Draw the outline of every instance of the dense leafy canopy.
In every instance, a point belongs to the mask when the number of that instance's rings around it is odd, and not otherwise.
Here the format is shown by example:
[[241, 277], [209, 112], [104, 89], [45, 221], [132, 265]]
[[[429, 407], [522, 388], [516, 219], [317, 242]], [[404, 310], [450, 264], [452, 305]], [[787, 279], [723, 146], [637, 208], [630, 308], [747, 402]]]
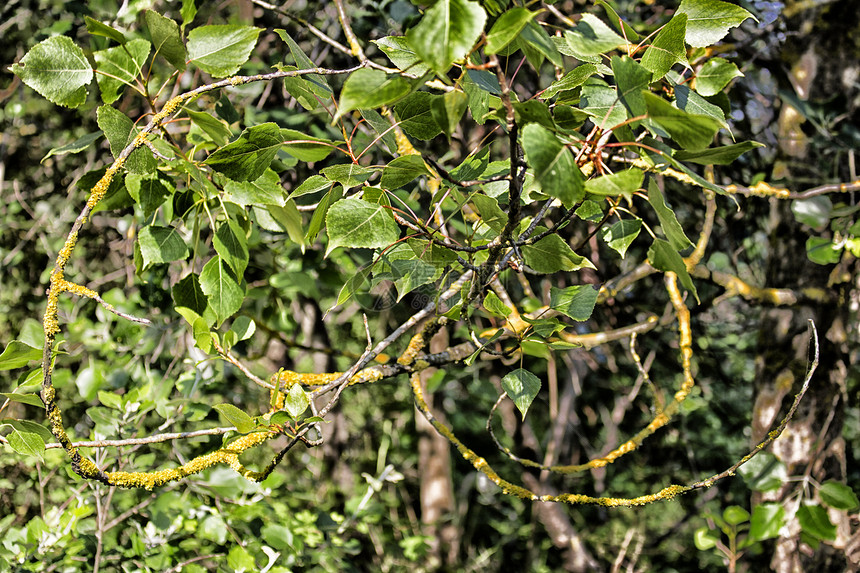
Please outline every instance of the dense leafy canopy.
[[[55, 479], [83, 480], [106, 507], [117, 488], [162, 490], [146, 502], [120, 494], [124, 519], [149, 506], [136, 530], [110, 532], [99, 512], [95, 563], [107, 546], [117, 560], [156, 545], [156, 533], [198, 529], [199, 543], [221, 548], [211, 561], [233, 570], [346, 567], [387, 507], [411, 504], [385, 489], [405, 479], [395, 454], [419, 458], [409, 475], [426, 473], [432, 439], [459, 453], [481, 475], [474, 502], [506, 515], [536, 500], [604, 506], [638, 506], [698, 490], [739, 471], [753, 491], [775, 490], [787, 481], [786, 466], [773, 456], [744, 456], [742, 434], [720, 437], [728, 452], [700, 472], [665, 472], [659, 462], [626, 465], [622, 457], [638, 449], [649, 460], [653, 433], [700, 409], [691, 433], [720, 419], [705, 406], [711, 380], [692, 357], [713, 342], [694, 342], [692, 316], [738, 294], [751, 303], [830, 299], [827, 293], [758, 287], [725, 271], [724, 251], [711, 255], [718, 199], [740, 191], [715, 176], [715, 166], [734, 166], [763, 144], [735, 138], [727, 91], [744, 73], [715, 43], [755, 16], [743, 7], [718, 0], [690, 0], [635, 25], [603, 0], [594, 13], [566, 14], [573, 3], [449, 0], [391, 4], [399, 29], [380, 32], [339, 0], [304, 18], [264, 3], [255, 22], [220, 17], [215, 9], [184, 0], [180, 10], [82, 19], [91, 46], [63, 29], [32, 46], [9, 70], [48, 101], [91, 117], [85, 131], [53, 143], [42, 162], [67, 166], [87, 155], [91, 170], [75, 178], [89, 196], [70, 229], [51, 229], [52, 266], [43, 324], [31, 320], [4, 341], [0, 371], [23, 369], [0, 409], [15, 407], [0, 422], [5, 446], [31, 463], [59, 467], [62, 450], [71, 462]], [[714, 527], [696, 530], [695, 547], [735, 558], [738, 538], [756, 551], [793, 519], [810, 545], [837, 541], [833, 512], [857, 511], [857, 495], [841, 482], [827, 481], [789, 515], [779, 503], [733, 506], [710, 518], [734, 544], [728, 553]], [[357, 482], [365, 488], [336, 512], [326, 496], [274, 500], [305, 465], [315, 472], [343, 446], [330, 427], [342, 409], [358, 435], [380, 443]], [[809, 236], [807, 258], [821, 265], [860, 255], [860, 229], [850, 208], [818, 195], [791, 204], [798, 222], [819, 230], [835, 224], [833, 236]], [[85, 546], [64, 538], [95, 509], [65, 502], [57, 513], [21, 528], [1, 517], [0, 565], [28, 567], [55, 532], [76, 556]], [[434, 542], [416, 528], [413, 534], [387, 536], [398, 556], [376, 555], [388, 567], [421, 560]], [[818, 363], [786, 375], [799, 391], [787, 417], [770, 419], [755, 443], [754, 454], [771, 444], [790, 421]], [[243, 500], [231, 517], [253, 541], [240, 543], [218, 503], [178, 515], [181, 498], [204, 491], [220, 499]], [[118, 231], [126, 268], [115, 288], [96, 245]], [[582, 393], [593, 401], [576, 415], [574, 391], [584, 368], [605, 368], [609, 379]], [[150, 556], [140, 570], [183, 568], [181, 545]], [[576, 438], [560, 423], [559, 409], [587, 420], [595, 435]], [[430, 431], [417, 437], [402, 429], [413, 403]], [[563, 475], [590, 471], [590, 481], [536, 479], [532, 469]], [[637, 336], [654, 338], [646, 361], [636, 353]], [[745, 194], [789, 197], [762, 182]], [[86, 314], [72, 296], [94, 301], [93, 317]], [[118, 228], [94, 232], [107, 216]], [[307, 456], [291, 451], [298, 443], [313, 449]], [[634, 410], [639, 390], [651, 400]], [[677, 429], [665, 441], [680, 444]]]

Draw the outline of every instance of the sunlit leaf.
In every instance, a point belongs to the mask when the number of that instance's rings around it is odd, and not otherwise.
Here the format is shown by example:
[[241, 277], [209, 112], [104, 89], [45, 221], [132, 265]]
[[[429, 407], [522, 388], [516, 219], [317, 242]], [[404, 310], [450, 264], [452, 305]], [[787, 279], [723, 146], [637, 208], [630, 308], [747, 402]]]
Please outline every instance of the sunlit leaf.
[[244, 299], [244, 290], [221, 257], [215, 256], [204, 266], [200, 275], [200, 285], [202, 290], [208, 298], [209, 305], [215, 313], [218, 325], [238, 311]]
[[503, 377], [501, 383], [502, 387], [521, 413], [523, 421], [530, 406], [540, 390], [541, 386], [541, 382], [539, 378], [527, 370], [519, 368]]
[[686, 42], [694, 47], [706, 47], [716, 43], [724, 37], [730, 29], [739, 25], [748, 18], [756, 19], [746, 10], [736, 5], [718, 0], [683, 0], [675, 14], [686, 14], [688, 18], [686, 28]]
[[578, 255], [572, 250], [568, 244], [557, 235], [552, 234], [531, 245], [526, 245], [521, 248], [525, 261], [532, 269], [539, 273], [549, 274], [561, 271], [574, 271], [583, 268], [594, 268], [593, 264], [586, 258]]
[[254, 429], [255, 425], [252, 417], [232, 404], [218, 404], [213, 407], [226, 421], [232, 425], [242, 434], [250, 432]]
[[551, 287], [550, 294], [550, 307], [577, 321], [584, 321], [590, 318], [597, 300], [598, 290], [594, 289], [591, 285], [577, 285], [560, 289], [556, 287]]
[[185, 46], [183, 42], [178, 24], [173, 20], [164, 16], [153, 10], [146, 10], [145, 19], [156, 54], [160, 55], [176, 68], [181, 71], [185, 70], [187, 54]]
[[150, 225], [142, 228], [138, 236], [138, 241], [145, 268], [155, 264], [167, 263], [186, 258], [189, 253], [187, 246], [175, 228]]
[[248, 59], [257, 41], [258, 36], [262, 29], [256, 27], [230, 24], [231, 25], [206, 25], [195, 28], [189, 32], [187, 46], [189, 61], [194, 63], [200, 69], [216, 78], [220, 78], [235, 74]]
[[263, 123], [244, 130], [237, 140], [217, 150], [206, 159], [205, 163], [234, 181], [252, 181], [258, 179], [267, 169], [276, 155], [282, 142], [280, 128], [274, 123]]
[[82, 49], [66, 36], [53, 36], [36, 45], [16, 64], [9, 67], [25, 84], [53, 103], [67, 107], [76, 108], [85, 102], [87, 94], [86, 85], [92, 81], [93, 70]]
[[720, 92], [733, 79], [737, 77], [743, 77], [743, 73], [739, 71], [738, 67], [733, 63], [718, 57], [709, 60], [700, 68], [695, 77], [694, 87], [699, 94], [703, 96], [708, 97]]
[[565, 206], [570, 207], [584, 197], [584, 178], [571, 153], [551, 132], [533, 122], [525, 127], [522, 134], [522, 145], [527, 157], [527, 161], [534, 171], [535, 178], [541, 184], [541, 191], [545, 194], [559, 199]]
[[351, 198], [341, 200], [331, 206], [326, 216], [326, 226], [329, 240], [326, 255], [339, 246], [358, 248], [375, 248], [386, 247], [398, 240], [400, 232], [399, 228], [384, 206], [357, 199]]
[[487, 15], [478, 3], [465, 0], [439, 0], [427, 10], [418, 25], [410, 29], [406, 35], [408, 44], [423, 61], [439, 75], [445, 75], [453, 61], [464, 58], [474, 45], [483, 31]]
[[663, 27], [643, 55], [640, 62], [642, 66], [653, 73], [653, 81], [659, 80], [671, 69], [673, 65], [679, 62], [688, 65], [686, 53], [685, 37], [687, 21], [687, 15], [679, 12]]

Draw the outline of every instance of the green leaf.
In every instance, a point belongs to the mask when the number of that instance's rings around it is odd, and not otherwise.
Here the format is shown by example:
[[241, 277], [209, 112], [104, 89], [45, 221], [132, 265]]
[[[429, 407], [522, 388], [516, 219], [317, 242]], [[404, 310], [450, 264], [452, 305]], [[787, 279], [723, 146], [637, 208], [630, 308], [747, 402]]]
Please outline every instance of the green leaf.
[[494, 315], [502, 317], [508, 317], [512, 313], [512, 309], [503, 303], [499, 297], [492, 291], [489, 291], [484, 298], [483, 305], [487, 311]]
[[539, 12], [532, 12], [524, 8], [516, 7], [505, 12], [493, 25], [487, 35], [487, 39], [484, 52], [489, 55], [497, 53], [515, 39], [523, 29]]
[[[520, 317], [526, 322], [532, 326], [534, 333], [541, 337], [545, 338], [550, 336], [565, 329], [567, 327], [554, 317], [546, 319], [530, 319], [525, 314]], [[566, 348], [578, 347], [578, 345], [572, 345]]]
[[[519, 44], [526, 54], [529, 61], [535, 69], [539, 69], [543, 56], [552, 62], [555, 67], [564, 68], [564, 63], [561, 55], [547, 32], [536, 21], [530, 21], [520, 33]], [[535, 50], [540, 57], [538, 58], [528, 52]]]
[[688, 113], [711, 117], [719, 122], [722, 127], [728, 129], [724, 111], [718, 106], [711, 103], [694, 91], [690, 89], [687, 85], [678, 85], [674, 86], [675, 103], [678, 108]]
[[232, 135], [232, 132], [226, 122], [213, 116], [208, 113], [185, 109], [186, 112], [194, 125], [198, 126], [204, 132], [208, 135], [216, 145], [221, 146], [226, 145]]
[[397, 68], [410, 74], [417, 76], [422, 76], [430, 70], [429, 66], [423, 63], [420, 58], [409, 45], [405, 36], [387, 36], [376, 40], [372, 40]]
[[[97, 123], [105, 134], [110, 145], [111, 152], [115, 158], [133, 141], [138, 131], [134, 126], [132, 120], [118, 110], [108, 105], [103, 105], [97, 109]], [[130, 171], [136, 173], [150, 173], [155, 171], [157, 164], [149, 149], [145, 148], [139, 148], [131, 153], [124, 165]]]
[[761, 452], [739, 468], [739, 472], [750, 489], [761, 492], [776, 490], [788, 481], [788, 473], [785, 464], [769, 452]]
[[431, 8], [427, 10], [418, 25], [410, 29], [406, 35], [408, 44], [423, 61], [436, 73], [444, 76], [454, 61], [465, 57], [479, 38], [484, 29], [486, 14], [478, 3], [465, 0], [438, 0]]
[[227, 263], [234, 272], [237, 277], [242, 278], [249, 259], [247, 243], [244, 231], [235, 220], [229, 218], [226, 222], [221, 224], [213, 238], [213, 245], [216, 251], [223, 261]]
[[676, 108], [661, 98], [649, 92], [643, 92], [649, 118], [666, 131], [675, 142], [686, 150], [700, 150], [709, 146], [721, 125], [719, 121], [711, 117], [700, 115], [693, 115]]
[[730, 29], [739, 25], [748, 18], [756, 19], [746, 10], [736, 5], [718, 0], [683, 0], [675, 14], [686, 14], [688, 19], [686, 27], [686, 42], [694, 47], [706, 47], [714, 44], [723, 38]]
[[[274, 29], [279, 36], [288, 46], [298, 69], [312, 69], [318, 67], [301, 49], [286, 31], [282, 29]], [[310, 89], [319, 97], [327, 101], [333, 92], [324, 76], [317, 74], [308, 74], [303, 76], [310, 85]]]
[[41, 159], [41, 164], [51, 156], [69, 154], [67, 153], [75, 154], [85, 150], [89, 147], [103, 135], [101, 131], [90, 133], [79, 138], [73, 142], [62, 146], [53, 148]]
[[677, 13], [662, 29], [645, 52], [640, 62], [642, 66], [653, 73], [652, 82], [661, 79], [671, 69], [673, 65], [679, 62], [689, 67], [686, 55], [685, 37], [687, 22], [687, 15], [683, 13]]
[[694, 543], [697, 549], [701, 551], [706, 551], [715, 547], [718, 540], [708, 527], [701, 527], [695, 531], [694, 538]]
[[43, 454], [45, 450], [45, 444], [42, 438], [39, 434], [28, 432], [23, 432], [13, 427], [12, 432], [6, 436], [10, 448], [14, 451], [20, 454], [36, 457], [43, 461]]
[[451, 170], [450, 174], [454, 178], [459, 181], [473, 180], [479, 177], [486, 171], [489, 164], [489, 158], [490, 146], [486, 146], [469, 154], [458, 166]]
[[587, 259], [576, 254], [565, 241], [561, 239], [558, 235], [552, 234], [538, 241], [534, 244], [522, 246], [522, 250], [525, 261], [532, 269], [539, 273], [548, 274], [560, 271], [574, 271], [583, 268], [594, 268], [593, 264]]
[[37, 407], [44, 408], [44, 405], [39, 395], [32, 393], [26, 393], [26, 394], [10, 392], [0, 392], [0, 395], [12, 401]]
[[554, 120], [547, 103], [536, 99], [532, 99], [524, 102], [517, 102], [513, 103], [517, 124], [522, 127], [529, 123], [536, 123], [552, 131], [556, 131]]
[[122, 403], [122, 397], [115, 393], [99, 390], [97, 394], [99, 401], [106, 407], [118, 410], [123, 410]]
[[206, 310], [208, 302], [205, 295], [200, 286], [198, 275], [190, 273], [180, 280], [173, 286], [171, 291], [175, 306], [189, 308], [198, 315], [202, 316]]
[[286, 231], [291, 239], [300, 246], [303, 254], [306, 246], [305, 236], [302, 226], [302, 217], [293, 200], [287, 200], [283, 207], [275, 205], [269, 205], [266, 209], [280, 228], [275, 232], [281, 232]]
[[237, 545], [230, 549], [227, 558], [227, 568], [237, 573], [243, 573], [257, 570], [256, 564], [253, 556], [244, 547]]
[[801, 223], [809, 226], [819, 231], [823, 230], [830, 222], [832, 216], [833, 206], [832, 200], [826, 195], [819, 195], [808, 199], [792, 201], [791, 206], [792, 211], [796, 220]]
[[599, 19], [591, 14], [585, 13], [575, 27], [564, 34], [565, 39], [570, 49], [575, 56], [584, 56], [578, 59], [585, 61], [593, 61], [598, 64], [600, 60], [594, 61], [593, 57], [615, 49], [626, 44], [625, 40]]
[[540, 99], [548, 99], [553, 97], [563, 91], [572, 90], [582, 85], [592, 76], [597, 73], [597, 68], [594, 64], [586, 63], [578, 66], [568, 72], [561, 78], [553, 83], [546, 89], [539, 93]]
[[[305, 109], [309, 111], [317, 109], [320, 105], [321, 101], [328, 101], [331, 97], [321, 97], [316, 94], [314, 90], [319, 91], [319, 88], [313, 83], [306, 79], [310, 74], [305, 76], [287, 77], [283, 77], [282, 80], [285, 90]], [[280, 71], [296, 71], [295, 66], [279, 66]]]
[[400, 258], [393, 259], [388, 256], [388, 261], [390, 269], [390, 278], [394, 283], [397, 293], [397, 302], [400, 302], [405, 295], [426, 284], [434, 282], [441, 274], [443, 270], [416, 257], [408, 247], [398, 245], [398, 254], [411, 254]]
[[638, 62], [625, 55], [621, 57], [612, 56], [611, 64], [618, 88], [618, 97], [631, 116], [640, 116], [646, 114], [646, 108], [643, 93], [651, 83], [652, 73]]
[[585, 221], [597, 222], [603, 218], [604, 214], [601, 204], [595, 201], [585, 199], [575, 212], [576, 216]]
[[561, 289], [551, 286], [550, 297], [550, 307], [577, 321], [585, 321], [590, 318], [597, 300], [598, 294], [598, 290], [594, 289], [591, 285], [578, 285]]
[[378, 170], [374, 168], [364, 167], [354, 163], [331, 165], [319, 171], [330, 181], [341, 184], [346, 189], [352, 188], [361, 184], [368, 180]]
[[595, 84], [583, 85], [581, 97], [581, 107], [583, 111], [593, 118], [593, 122], [604, 130], [615, 126], [627, 119], [627, 110], [621, 102], [615, 89], [605, 85]]
[[602, 237], [609, 247], [618, 252], [623, 259], [627, 249], [639, 234], [642, 224], [642, 220], [638, 218], [633, 219], [623, 219], [602, 230]]
[[231, 323], [230, 331], [236, 333], [236, 341], [242, 341], [251, 338], [256, 330], [256, 324], [252, 318], [245, 316], [239, 316]]
[[241, 434], [246, 434], [252, 431], [256, 426], [252, 417], [242, 410], [231, 404], [218, 404], [213, 407], [222, 417], [226, 421], [237, 429]]
[[683, 259], [677, 251], [672, 247], [670, 243], [661, 239], [655, 239], [647, 254], [648, 262], [657, 269], [666, 272], [674, 272], [679, 278], [683, 287], [692, 293], [698, 302], [699, 300], [696, 288], [687, 270]]
[[639, 40], [639, 36], [633, 28], [621, 19], [615, 10], [604, 0], [596, 0], [596, 4], [602, 6], [606, 12], [607, 19], [617, 32], [631, 42], [636, 42]]
[[187, 51], [183, 42], [178, 24], [173, 20], [162, 15], [152, 10], [146, 10], [145, 15], [145, 20], [156, 53], [164, 57], [171, 65], [183, 72], [186, 68]]
[[384, 149], [392, 155], [396, 153], [397, 145], [393, 127], [390, 122], [375, 110], [361, 109], [359, 112], [364, 120], [370, 125], [379, 137], [379, 142], [381, 142]]
[[686, 174], [696, 185], [723, 195], [727, 195], [726, 190], [708, 181], [684, 164], [673, 157], [674, 150], [664, 143], [656, 140], [650, 137], [646, 137], [641, 141], [645, 146], [640, 153], [649, 160], [657, 171], [661, 171], [670, 166], [675, 168]]
[[827, 506], [837, 509], [850, 511], [860, 506], [860, 501], [852, 488], [844, 484], [831, 480], [823, 483], [818, 492], [821, 499]]
[[540, 390], [541, 386], [541, 382], [539, 378], [527, 370], [520, 368], [511, 372], [504, 376], [501, 382], [502, 387], [521, 413], [523, 421], [530, 406]]
[[0, 357], [0, 371], [15, 369], [23, 367], [27, 365], [32, 361], [39, 360], [42, 358], [42, 350], [30, 346], [19, 340], [12, 340], [6, 347]]
[[63, 36], [53, 36], [34, 46], [17, 64], [12, 64], [9, 69], [28, 86], [53, 103], [66, 107], [74, 108], [84, 104], [87, 94], [86, 85], [92, 81], [93, 70], [84, 53], [70, 38]]
[[824, 237], [809, 237], [806, 242], [806, 249], [809, 260], [817, 264], [823, 265], [834, 264], [840, 261], [843, 248], [834, 244], [832, 240]]
[[194, 28], [188, 35], [187, 49], [189, 62], [194, 62], [198, 68], [216, 78], [222, 78], [235, 74], [248, 59], [257, 41], [258, 35], [262, 30], [256, 27], [239, 25], [207, 25]]
[[384, 206], [359, 199], [350, 198], [339, 201], [331, 206], [326, 216], [326, 226], [329, 239], [326, 256], [334, 249], [340, 246], [356, 248], [385, 248], [399, 239], [400, 232], [399, 228]]
[[611, 197], [624, 196], [626, 199], [630, 200], [635, 192], [641, 188], [644, 180], [644, 172], [636, 168], [633, 168], [601, 176], [594, 179], [587, 180], [585, 183], [585, 189], [587, 193], [603, 196], [613, 196]]
[[732, 163], [741, 155], [746, 152], [756, 148], [765, 147], [763, 144], [753, 141], [745, 141], [739, 143], [697, 151], [690, 151], [682, 150], [678, 151], [674, 154], [674, 158], [681, 161], [686, 161], [703, 165], [728, 165]]
[[665, 199], [653, 179], [649, 183], [648, 201], [656, 212], [663, 231], [672, 246], [676, 251], [680, 251], [694, 245], [691, 240], [686, 236], [673, 211], [666, 205]]
[[430, 172], [426, 166], [423, 159], [418, 155], [406, 155], [394, 159], [386, 165], [382, 173], [380, 184], [382, 188], [391, 190], [401, 187], [423, 175], [430, 175]]
[[208, 157], [204, 163], [209, 165], [214, 169], [235, 181], [252, 181], [258, 179], [268, 168], [278, 151], [282, 142], [280, 128], [274, 123], [269, 122], [245, 129], [235, 141], [217, 150]]
[[136, 79], [141, 76], [142, 68], [148, 57], [151, 46], [146, 40], [135, 39], [122, 46], [99, 51], [93, 53], [98, 73], [96, 77], [104, 103], [110, 104], [118, 99], [124, 86], [134, 86]]
[[544, 194], [559, 199], [568, 209], [584, 197], [584, 178], [571, 153], [551, 132], [533, 122], [524, 128], [522, 134], [522, 145], [527, 157], [528, 164], [532, 167], [536, 179], [539, 183]]
[[695, 77], [694, 86], [696, 91], [701, 95], [705, 97], [712, 96], [722, 91], [731, 80], [737, 77], [743, 77], [743, 73], [739, 71], [736, 65], [722, 58], [717, 57], [709, 60], [701, 67]]
[[285, 397], [284, 408], [289, 413], [292, 418], [296, 419], [305, 412], [310, 404], [310, 401], [306, 393], [299, 384], [293, 384]]
[[586, 113], [572, 106], [557, 104], [553, 108], [553, 119], [556, 126], [560, 132], [577, 135], [577, 131], [585, 122], [590, 117]]
[[836, 539], [837, 528], [829, 519], [826, 509], [819, 505], [802, 505], [797, 512], [797, 518], [803, 532], [819, 540], [826, 541], [832, 541]]
[[497, 233], [501, 233], [508, 222], [508, 216], [499, 206], [497, 199], [481, 194], [475, 194], [470, 199], [475, 205], [481, 217], [482, 222]]
[[472, 82], [482, 90], [494, 95], [499, 96], [501, 95], [501, 88], [496, 74], [487, 70], [482, 70], [468, 69], [466, 74], [471, 82]]
[[144, 176], [134, 173], [127, 173], [125, 179], [126, 189], [128, 193], [141, 207], [144, 214], [144, 218], [149, 219], [164, 202], [167, 197], [172, 194], [174, 190], [170, 185], [169, 179], [163, 179], [154, 174], [151, 176]]
[[393, 103], [407, 96], [412, 90], [412, 83], [402, 76], [397, 74], [387, 74], [381, 70], [362, 68], [350, 74], [345, 82], [341, 93], [337, 112], [333, 120], [334, 123], [341, 117], [352, 110], [368, 108], [376, 108]]
[[330, 189], [333, 184], [331, 181], [320, 175], [313, 175], [303, 182], [290, 193], [289, 197], [294, 199], [303, 195], [317, 192], [326, 189]]
[[373, 269], [373, 265], [371, 264], [359, 270], [350, 276], [339, 292], [336, 304], [341, 305], [348, 301], [359, 289], [363, 289], [364, 285], [370, 280], [368, 279]]
[[[210, 330], [210, 326], [214, 325], [214, 317], [210, 316], [211, 321], [199, 315], [187, 307], [178, 306], [174, 308], [188, 323], [191, 327], [193, 337], [195, 341], [195, 345], [206, 353], [210, 353], [212, 349], [213, 334]], [[207, 306], [207, 314], [212, 315], [212, 311]]]
[[335, 148], [335, 146], [332, 141], [324, 139], [316, 138], [301, 132], [289, 129], [281, 129], [280, 133], [282, 140], [282, 149], [300, 161], [309, 162], [321, 161], [330, 155]]
[[45, 337], [42, 323], [30, 317], [24, 319], [23, 323], [21, 324], [17, 340], [18, 340], [34, 348], [42, 348], [44, 345]]
[[185, 259], [189, 253], [187, 246], [177, 231], [171, 227], [163, 227], [150, 225], [142, 228], [138, 236], [138, 242], [144, 263], [144, 269], [154, 264], [160, 264]]
[[746, 522], [750, 519], [750, 513], [741, 506], [733, 505], [725, 509], [722, 516], [724, 521], [729, 525], [736, 526]]
[[433, 117], [430, 107], [433, 96], [426, 92], [414, 92], [393, 107], [400, 126], [407, 135], [423, 140], [429, 140], [442, 132], [441, 128]]
[[780, 503], [764, 503], [754, 506], [750, 522], [749, 539], [757, 542], [778, 537], [779, 532], [785, 520], [785, 509]]
[[94, 19], [88, 16], [84, 16], [85, 24], [88, 32], [92, 35], [100, 36], [109, 38], [121, 44], [125, 44], [128, 40], [123, 33], [108, 25]]
[[218, 325], [238, 311], [244, 299], [244, 290], [224, 262], [219, 256], [215, 256], [204, 266], [200, 275], [200, 284], [201, 288], [208, 298], [208, 302], [215, 314]]
[[467, 106], [468, 97], [464, 92], [456, 91], [452, 91], [440, 96], [434, 97], [431, 101], [431, 114], [435, 121], [442, 129], [442, 130], [449, 138], [456, 128], [465, 113]]
[[180, 10], [180, 14], [182, 21], [181, 30], [183, 31], [188, 24], [192, 23], [197, 13], [197, 9], [195, 4], [196, 0], [182, 0], [182, 6]]
[[321, 199], [311, 218], [306, 235], [306, 240], [309, 244], [314, 242], [325, 221], [326, 216], [330, 205], [340, 199], [343, 194], [343, 188], [339, 186], [333, 186]]
[[[23, 420], [7, 418], [0, 420], [0, 425], [6, 424], [21, 432], [35, 434], [41, 437], [45, 442], [52, 441], [55, 439], [50, 430], [41, 424], [28, 420]], [[39, 403], [41, 406], [41, 401]]]
[[[242, 206], [254, 205], [259, 206], [274, 205], [281, 206], [285, 205], [284, 190], [281, 184], [279, 175], [268, 167], [260, 177], [252, 181], [245, 181], [241, 182], [230, 180], [223, 186], [227, 194], [226, 200]], [[326, 181], [326, 188], [331, 184]]]

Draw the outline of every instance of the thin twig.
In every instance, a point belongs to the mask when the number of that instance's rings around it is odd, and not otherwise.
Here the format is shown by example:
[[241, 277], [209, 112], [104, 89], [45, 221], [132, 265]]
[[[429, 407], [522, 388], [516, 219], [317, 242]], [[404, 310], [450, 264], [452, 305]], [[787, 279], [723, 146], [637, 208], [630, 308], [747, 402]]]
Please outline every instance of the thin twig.
[[[71, 443], [76, 448], [96, 448], [119, 447], [157, 443], [180, 439], [184, 439], [212, 435], [222, 435], [235, 430], [235, 427], [222, 427], [188, 432], [169, 433], [152, 435], [144, 438], [134, 438], [115, 440], [107, 440], [85, 441]], [[47, 443], [45, 449], [54, 449], [64, 447], [59, 443]]]

